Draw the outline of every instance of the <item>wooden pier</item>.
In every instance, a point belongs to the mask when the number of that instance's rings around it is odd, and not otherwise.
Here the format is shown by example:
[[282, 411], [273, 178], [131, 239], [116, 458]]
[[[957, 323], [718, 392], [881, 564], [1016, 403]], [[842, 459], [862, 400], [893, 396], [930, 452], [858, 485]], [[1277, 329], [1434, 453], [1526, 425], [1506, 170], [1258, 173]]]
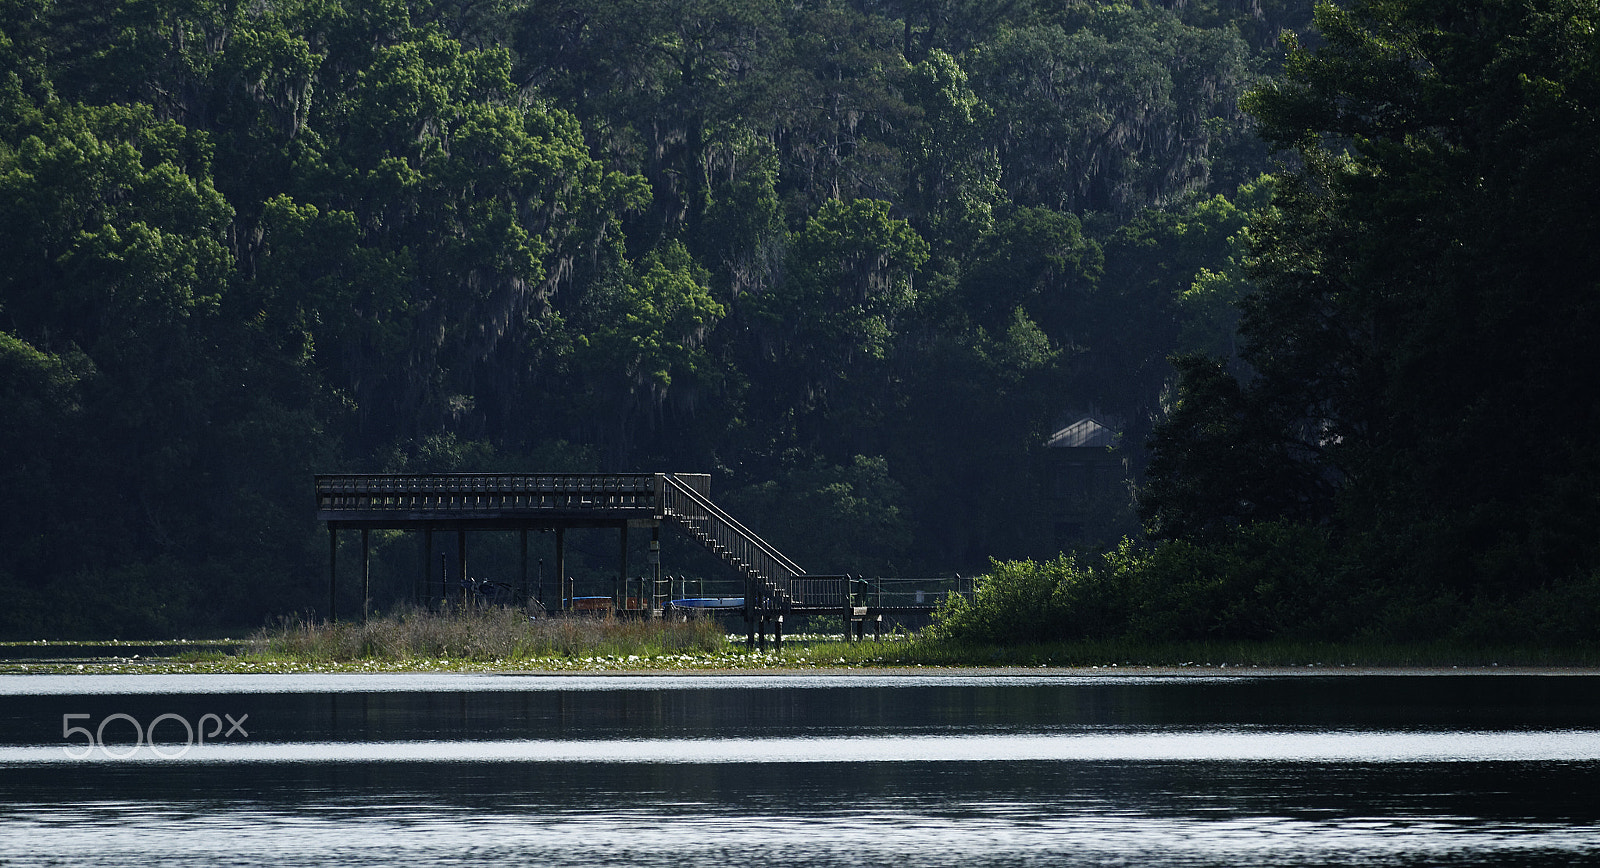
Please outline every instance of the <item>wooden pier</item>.
[[431, 563], [435, 533], [455, 533], [457, 577], [467, 576], [467, 531], [512, 531], [521, 533], [520, 593], [525, 599], [528, 575], [528, 532], [546, 530], [556, 533], [556, 574], [563, 607], [573, 598], [565, 564], [565, 531], [574, 528], [615, 528], [619, 533], [619, 588], [627, 583], [628, 534], [633, 530], [650, 531], [650, 569], [660, 578], [660, 529], [665, 523], [682, 531], [738, 572], [746, 585], [743, 609], [750, 645], [765, 644], [768, 632], [781, 646], [784, 617], [797, 614], [836, 614], [843, 617], [847, 635], [862, 636], [869, 622], [881, 625], [884, 608], [861, 604], [847, 575], [811, 575], [710, 500], [710, 474], [676, 473], [603, 474], [526, 474], [454, 473], [446, 474], [328, 474], [315, 477], [319, 518], [329, 529], [329, 616], [336, 621], [338, 532], [360, 530], [363, 600], [369, 599], [369, 535], [371, 530], [392, 529], [421, 532], [424, 536], [424, 565]]

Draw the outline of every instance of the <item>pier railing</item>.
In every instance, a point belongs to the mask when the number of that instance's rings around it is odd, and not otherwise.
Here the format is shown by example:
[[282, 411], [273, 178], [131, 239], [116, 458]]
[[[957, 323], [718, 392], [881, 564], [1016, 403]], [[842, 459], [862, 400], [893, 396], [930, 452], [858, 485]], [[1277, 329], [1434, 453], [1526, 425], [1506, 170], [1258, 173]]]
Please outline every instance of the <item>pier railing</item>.
[[808, 609], [823, 608], [841, 608], [853, 605], [850, 577], [842, 576], [805, 576], [795, 577], [790, 580], [790, 595], [798, 604]]
[[952, 577], [903, 578], [863, 577], [852, 580], [851, 594], [856, 604], [882, 609], [899, 609], [917, 607], [935, 607], [951, 596], [972, 596], [975, 578], [956, 575]]
[[653, 512], [656, 507], [656, 474], [530, 474], [456, 473], [448, 474], [328, 474], [315, 477], [319, 516], [325, 520], [357, 515], [384, 515], [423, 513], [444, 515], [606, 511]]

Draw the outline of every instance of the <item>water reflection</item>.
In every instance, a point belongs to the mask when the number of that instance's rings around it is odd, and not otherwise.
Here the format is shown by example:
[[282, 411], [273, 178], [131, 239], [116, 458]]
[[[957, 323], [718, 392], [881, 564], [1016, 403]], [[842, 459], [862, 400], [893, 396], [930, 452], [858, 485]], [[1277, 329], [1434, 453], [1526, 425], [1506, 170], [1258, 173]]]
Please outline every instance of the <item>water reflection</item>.
[[[177, 693], [107, 680], [75, 693], [60, 683], [0, 681], [0, 864], [355, 865], [693, 865], [760, 862], [805, 866], [863, 865], [1568, 865], [1600, 860], [1600, 810], [1590, 797], [1600, 777], [1600, 678], [1458, 678], [922, 680], [782, 679], [482, 679], [347, 680], [348, 692], [226, 677]], [[179, 760], [152, 757], [147, 744], [129, 761], [66, 758], [61, 716], [92, 724], [122, 713], [146, 725], [160, 714], [197, 715], [248, 714], [248, 737], [190, 748]]]
[[248, 715], [251, 741], [340, 741], [783, 737], [841, 735], [1037, 732], [1123, 726], [1345, 730], [1435, 730], [1600, 729], [1600, 678], [1501, 676], [1408, 676], [1197, 679], [1147, 678], [757, 677], [620, 678], [616, 677], [389, 676], [0, 676], [0, 745], [60, 744], [62, 713], [82, 713], [95, 722], [124, 713], [145, 724], [164, 714], [176, 714], [193, 723], [206, 714]]
[[438, 763], [442, 762], [696, 764], [749, 763], [973, 763], [1100, 761], [1351, 763], [1600, 762], [1600, 731], [1469, 732], [1457, 731], [1390, 732], [1225, 730], [1171, 731], [1163, 730], [1111, 730], [1034, 734], [951, 734], [904, 736], [578, 740], [307, 742], [163, 743], [0, 747], [0, 765], [127, 763], [183, 763], [221, 765], [245, 763]]

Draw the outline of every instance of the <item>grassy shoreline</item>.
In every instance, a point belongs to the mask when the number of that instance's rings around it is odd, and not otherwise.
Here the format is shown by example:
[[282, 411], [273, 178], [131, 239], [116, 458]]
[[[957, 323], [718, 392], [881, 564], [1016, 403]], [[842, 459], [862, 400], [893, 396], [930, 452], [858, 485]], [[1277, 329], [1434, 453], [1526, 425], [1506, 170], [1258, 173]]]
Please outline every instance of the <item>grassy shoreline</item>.
[[728, 635], [711, 619], [689, 621], [555, 617], [529, 618], [526, 613], [506, 609], [462, 613], [402, 612], [361, 623], [286, 621], [241, 640], [0, 642], [0, 674], [144, 673], [499, 672], [684, 674], [756, 672], [924, 672], [942, 670], [1114, 673], [1145, 669], [1175, 674], [1247, 669], [1284, 671], [1506, 669], [1600, 669], [1600, 648], [1470, 647], [1447, 643], [1146, 642], [1092, 641], [1010, 646], [963, 645], [915, 634], [848, 643], [840, 636], [791, 636], [781, 649], [746, 649], [742, 636]]

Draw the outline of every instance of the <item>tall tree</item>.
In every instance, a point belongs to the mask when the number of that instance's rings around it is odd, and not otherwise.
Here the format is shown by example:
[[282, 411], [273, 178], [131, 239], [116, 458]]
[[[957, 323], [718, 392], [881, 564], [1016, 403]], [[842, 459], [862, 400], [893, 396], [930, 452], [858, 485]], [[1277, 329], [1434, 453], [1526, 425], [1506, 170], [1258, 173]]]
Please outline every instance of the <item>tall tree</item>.
[[1247, 299], [1241, 329], [1257, 377], [1245, 385], [1245, 400], [1280, 421], [1274, 435], [1306, 466], [1296, 501], [1320, 498], [1316, 490], [1332, 480], [1341, 494], [1317, 511], [1326, 516], [1336, 507], [1356, 549], [1385, 574], [1464, 587], [1505, 589], [1586, 574], [1600, 564], [1600, 545], [1586, 529], [1600, 518], [1600, 464], [1586, 443], [1600, 416], [1589, 338], [1600, 325], [1600, 252], [1592, 242], [1600, 227], [1591, 203], [1600, 187], [1600, 158], [1592, 145], [1600, 128], [1600, 6], [1590, 0], [1435, 2], [1431, 0], [1362, 0], [1345, 9], [1320, 6], [1317, 19], [1327, 45], [1292, 52], [1286, 77], [1255, 92], [1249, 103], [1272, 142], [1296, 148], [1305, 169], [1279, 178], [1275, 206], [1257, 228], [1252, 274], [1261, 290]]
[[714, 300], [707, 285], [710, 276], [693, 261], [682, 243], [671, 243], [649, 253], [642, 261], [620, 270], [613, 282], [590, 289], [571, 356], [572, 396], [579, 404], [575, 415], [591, 433], [587, 440], [606, 444], [605, 467], [624, 469], [640, 429], [660, 430], [669, 396], [692, 403], [698, 387], [716, 379], [715, 362], [704, 349], [705, 337], [726, 309]]
[[1210, 152], [1227, 135], [1236, 135], [1237, 99], [1250, 80], [1243, 43], [1227, 32], [1191, 28], [1163, 10], [1118, 5], [1095, 6], [1069, 20], [1004, 30], [994, 39], [973, 49], [967, 63], [977, 95], [993, 107], [999, 120], [998, 142], [1007, 191], [1018, 203], [1078, 212], [1105, 211], [1128, 217], [1145, 206], [1170, 204], [1209, 184]]
[[892, 386], [895, 376], [890, 360], [903, 321], [918, 302], [914, 276], [929, 256], [927, 243], [904, 221], [890, 217], [888, 202], [872, 200], [827, 203], [790, 242], [783, 281], [750, 302], [745, 309], [759, 361], [772, 388], [754, 399], [761, 402], [760, 418], [780, 423], [772, 433], [788, 431], [806, 446], [825, 449], [824, 454], [877, 454], [884, 415], [892, 409]]

